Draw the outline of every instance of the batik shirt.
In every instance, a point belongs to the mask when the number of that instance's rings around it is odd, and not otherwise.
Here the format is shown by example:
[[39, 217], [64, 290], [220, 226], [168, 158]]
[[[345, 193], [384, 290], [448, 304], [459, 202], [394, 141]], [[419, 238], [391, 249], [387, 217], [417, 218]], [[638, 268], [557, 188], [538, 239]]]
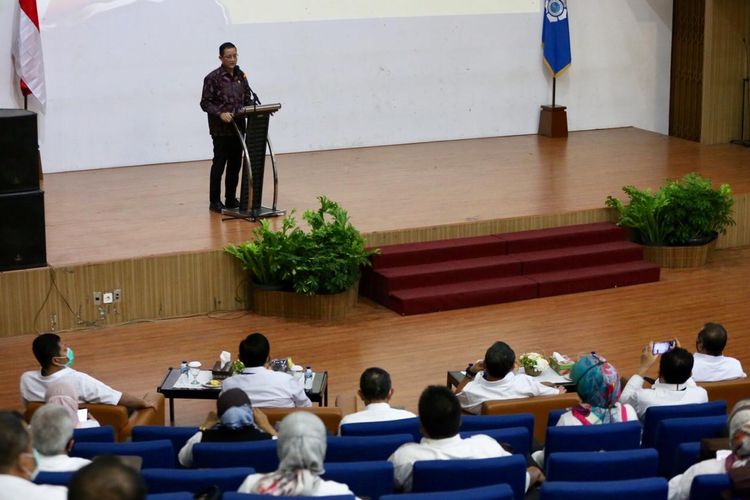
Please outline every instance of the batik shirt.
[[[238, 113], [243, 107], [254, 103], [252, 90], [249, 85], [245, 74], [236, 66], [234, 74], [230, 74], [222, 66], [208, 74], [204, 79], [202, 95], [200, 106], [207, 114], [210, 134], [216, 136], [234, 135], [236, 133], [231, 123], [226, 123], [219, 117], [222, 112]], [[241, 131], [245, 130], [245, 118], [236, 117], [235, 122]]]

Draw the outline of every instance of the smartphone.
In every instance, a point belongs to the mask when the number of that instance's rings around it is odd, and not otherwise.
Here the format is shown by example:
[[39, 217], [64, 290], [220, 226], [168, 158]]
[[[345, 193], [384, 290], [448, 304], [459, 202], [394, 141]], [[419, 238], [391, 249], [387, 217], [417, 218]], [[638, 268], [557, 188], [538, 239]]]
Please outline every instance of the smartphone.
[[654, 342], [653, 345], [652, 354], [657, 355], [663, 354], [671, 350], [675, 347], [675, 341], [664, 341], [662, 342]]

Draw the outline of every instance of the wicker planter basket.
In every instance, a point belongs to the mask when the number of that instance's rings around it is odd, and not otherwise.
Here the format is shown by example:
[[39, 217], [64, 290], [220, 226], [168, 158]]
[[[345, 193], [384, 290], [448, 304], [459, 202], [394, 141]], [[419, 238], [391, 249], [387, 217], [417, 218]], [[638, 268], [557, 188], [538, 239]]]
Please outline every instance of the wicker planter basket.
[[275, 316], [294, 319], [306, 319], [332, 321], [345, 317], [358, 302], [358, 281], [348, 290], [339, 294], [321, 295], [303, 295], [287, 291], [269, 290], [250, 285], [250, 309], [261, 315], [268, 316]]
[[672, 247], [674, 246], [643, 246], [644, 254], [644, 259], [666, 268], [693, 268], [705, 265], [716, 246], [717, 239], [714, 239], [710, 242], [704, 245]]

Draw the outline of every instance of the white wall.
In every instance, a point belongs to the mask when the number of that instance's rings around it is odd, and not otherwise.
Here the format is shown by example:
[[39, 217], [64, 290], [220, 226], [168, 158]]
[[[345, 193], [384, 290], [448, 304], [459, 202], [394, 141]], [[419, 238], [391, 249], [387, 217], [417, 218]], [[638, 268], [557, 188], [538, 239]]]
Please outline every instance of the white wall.
[[[536, 133], [539, 105], [549, 103], [552, 83], [541, 61], [541, 2], [539, 13], [366, 19], [232, 25], [225, 22], [224, 14], [212, 0], [139, 1], [83, 20], [61, 22], [43, 31], [48, 99], [47, 113], [40, 121], [40, 142], [46, 172], [204, 159], [212, 156], [205, 116], [198, 106], [203, 76], [218, 65], [218, 44], [231, 39], [238, 47], [240, 63], [263, 102], [282, 102], [283, 108], [273, 119], [271, 133], [277, 152], [302, 151], [463, 138]], [[569, 1], [573, 66], [558, 81], [558, 103], [569, 106], [569, 129], [576, 130], [631, 125], [667, 134], [668, 126], [672, 1], [668, 0], [631, 0], [627, 1], [573, 0]], [[0, 107], [21, 107], [10, 60], [13, 18], [17, 2], [0, 0], [0, 52], [9, 55], [0, 61]]]

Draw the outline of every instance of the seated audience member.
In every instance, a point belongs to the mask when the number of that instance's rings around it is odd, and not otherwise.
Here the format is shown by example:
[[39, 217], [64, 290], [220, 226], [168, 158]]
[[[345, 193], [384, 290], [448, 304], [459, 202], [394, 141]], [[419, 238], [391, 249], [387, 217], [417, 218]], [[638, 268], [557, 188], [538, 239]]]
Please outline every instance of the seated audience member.
[[86, 374], [70, 368], [74, 360], [73, 350], [63, 342], [57, 334], [46, 333], [38, 336], [34, 339], [32, 347], [34, 355], [40, 365], [40, 370], [28, 371], [22, 375], [20, 383], [20, 393], [25, 404], [31, 401], [44, 401], [49, 385], [56, 382], [65, 381], [73, 385], [78, 394], [79, 402], [86, 403], [97, 403], [126, 406], [135, 409], [154, 407], [154, 403], [146, 401], [133, 395], [115, 390], [96, 379]]
[[45, 403], [49, 405], [62, 407], [66, 410], [71, 420], [74, 424], [75, 428], [85, 428], [98, 427], [101, 425], [89, 414], [86, 421], [80, 421], [78, 414], [79, 409], [78, 396], [74, 386], [63, 381], [50, 384], [45, 395]]
[[695, 476], [713, 474], [723, 474], [733, 469], [747, 465], [750, 460], [750, 400], [746, 399], [738, 402], [730, 415], [728, 424], [729, 430], [729, 450], [718, 450], [715, 458], [702, 461], [689, 467], [685, 472], [674, 477], [669, 482], [669, 500], [687, 500], [690, 496], [690, 490]]
[[417, 417], [411, 412], [400, 409], [392, 408], [389, 403], [394, 391], [392, 387], [389, 373], [383, 369], [373, 367], [365, 370], [360, 377], [360, 387], [358, 394], [366, 406], [364, 410], [344, 416], [340, 425], [347, 424], [398, 420]]
[[524, 398], [533, 396], [550, 395], [557, 395], [565, 392], [564, 387], [549, 387], [524, 374], [517, 374], [513, 372], [516, 360], [514, 351], [505, 342], [495, 342], [486, 352], [484, 359], [478, 361], [466, 370], [466, 375], [455, 391], [464, 411], [479, 415], [483, 401]]
[[259, 333], [253, 333], [245, 338], [239, 345], [239, 358], [246, 367], [243, 371], [224, 380], [223, 389], [239, 388], [246, 392], [255, 407], [309, 407], [313, 404], [304, 392], [304, 380], [296, 378], [286, 373], [273, 371], [266, 366], [270, 360], [270, 345], [266, 337]]
[[727, 357], [722, 354], [727, 342], [727, 331], [722, 325], [715, 323], [707, 323], [698, 334], [696, 341], [696, 352], [693, 356], [694, 362], [692, 377], [695, 382], [711, 382], [745, 378], [746, 376], [739, 361], [735, 358]]
[[[458, 434], [461, 421], [461, 407], [457, 398], [450, 390], [442, 386], [429, 386], [422, 393], [419, 400], [419, 416], [423, 437], [419, 443], [407, 443], [399, 447], [389, 458], [394, 467], [394, 478], [396, 487], [404, 491], [411, 491], [413, 464], [418, 461], [429, 460], [472, 459], [493, 458], [511, 455], [494, 439], [485, 435], [477, 435], [464, 439]], [[526, 489], [533, 483], [543, 480], [543, 476], [537, 467], [529, 467], [526, 479]]]
[[250, 493], [274, 496], [314, 496], [353, 495], [347, 485], [333, 481], [323, 480], [320, 476], [324, 471], [323, 465], [327, 446], [327, 435], [325, 426], [319, 417], [307, 412], [294, 412], [285, 417], [279, 425], [277, 451], [279, 459], [279, 467], [275, 472], [264, 474], [253, 474], [247, 477], [238, 489], [239, 493]]
[[97, 457], [88, 465], [82, 468], [74, 474], [69, 485], [68, 500], [146, 500], [146, 485], [140, 474], [133, 468], [127, 465], [119, 457], [108, 455]]
[[265, 415], [260, 410], [252, 408], [251, 402], [245, 392], [236, 388], [223, 391], [217, 401], [217, 413], [210, 412], [205, 423], [201, 425], [200, 430], [189, 439], [179, 452], [178, 459], [181, 464], [186, 467], [191, 467], [193, 463], [192, 449], [195, 444], [201, 442], [224, 442], [251, 441], [271, 439], [276, 433]]
[[65, 500], [67, 496], [67, 488], [59, 486], [37, 485], [32, 482], [38, 471], [38, 464], [35, 453], [32, 447], [32, 440], [21, 415], [15, 412], [0, 411], [0, 500], [34, 499], [55, 500]]
[[693, 356], [683, 348], [677, 347], [661, 355], [659, 366], [659, 379], [649, 388], [643, 388], [644, 377], [657, 358], [652, 352], [653, 341], [644, 347], [641, 356], [640, 367], [637, 373], [630, 378], [623, 391], [620, 400], [624, 404], [630, 404], [635, 408], [639, 418], [643, 418], [648, 407], [655, 406], [690, 404], [707, 402], [708, 398], [706, 390], [693, 384], [686, 384], [691, 376], [693, 365]]
[[75, 471], [90, 463], [88, 459], [67, 456], [73, 445], [73, 436], [74, 424], [65, 408], [58, 406], [44, 405], [35, 412], [31, 420], [31, 431], [33, 446], [37, 453], [39, 471], [50, 472], [56, 472]]

